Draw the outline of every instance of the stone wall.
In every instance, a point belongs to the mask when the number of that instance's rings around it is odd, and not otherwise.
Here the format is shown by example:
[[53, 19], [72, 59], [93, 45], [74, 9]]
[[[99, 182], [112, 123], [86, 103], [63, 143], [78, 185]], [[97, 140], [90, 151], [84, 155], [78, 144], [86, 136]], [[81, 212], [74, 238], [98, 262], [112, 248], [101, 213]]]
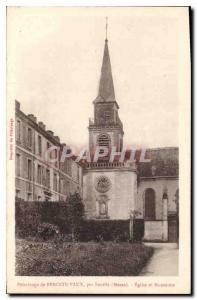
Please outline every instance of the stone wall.
[[147, 241], [167, 241], [168, 239], [168, 222], [166, 221], [145, 221], [144, 224], [144, 240]]

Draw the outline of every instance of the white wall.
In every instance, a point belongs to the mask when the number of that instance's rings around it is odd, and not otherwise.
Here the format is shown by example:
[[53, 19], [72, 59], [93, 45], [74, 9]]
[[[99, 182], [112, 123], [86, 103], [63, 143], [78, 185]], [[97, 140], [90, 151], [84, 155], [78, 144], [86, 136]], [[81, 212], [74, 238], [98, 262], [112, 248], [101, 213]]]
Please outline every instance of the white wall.
[[108, 204], [108, 214], [110, 219], [128, 219], [130, 211], [134, 209], [135, 202], [136, 180], [136, 172], [125, 168], [125, 169], [96, 170], [89, 170], [84, 172], [83, 183], [83, 197], [85, 206], [86, 214], [88, 218], [96, 218], [98, 215], [98, 205], [96, 200], [101, 193], [98, 192], [95, 187], [96, 178], [102, 175], [107, 176], [110, 180], [112, 185], [109, 191], [105, 193], [109, 199]]

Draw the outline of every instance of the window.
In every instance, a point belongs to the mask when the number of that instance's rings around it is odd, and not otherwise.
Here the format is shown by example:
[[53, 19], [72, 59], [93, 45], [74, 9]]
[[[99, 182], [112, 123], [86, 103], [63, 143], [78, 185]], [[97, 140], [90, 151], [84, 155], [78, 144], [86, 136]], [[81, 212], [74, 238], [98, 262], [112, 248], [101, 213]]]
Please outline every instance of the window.
[[20, 154], [16, 154], [16, 176], [20, 177], [21, 173], [20, 175], [21, 172], [20, 171]]
[[46, 185], [49, 189], [50, 185], [50, 171], [48, 168], [46, 171]]
[[104, 114], [105, 117], [110, 117], [111, 115], [110, 111], [105, 111]]
[[53, 187], [54, 191], [57, 191], [57, 186], [58, 188], [57, 183], [57, 175], [58, 174], [54, 173], [53, 183]]
[[47, 149], [51, 148], [50, 147], [50, 143], [48, 141], [47, 143]]
[[18, 119], [17, 121], [16, 132], [16, 137], [17, 141], [20, 141], [21, 139], [21, 123]]
[[109, 138], [108, 134], [100, 134], [98, 137], [97, 142], [98, 146], [104, 146], [109, 147], [110, 143], [110, 136]]
[[60, 182], [60, 193], [65, 194], [65, 183], [64, 179], [61, 179]]
[[42, 155], [42, 141], [41, 136], [38, 135], [38, 154], [41, 155]]
[[155, 220], [156, 215], [155, 212], [155, 192], [152, 188], [148, 188], [147, 190], [146, 188], [145, 195], [145, 220]]
[[23, 123], [22, 129], [21, 127], [22, 133], [22, 138], [24, 146], [28, 145], [27, 144], [27, 130], [25, 125]]
[[108, 123], [110, 121], [111, 117], [111, 112], [109, 111], [105, 111], [104, 114], [105, 122]]
[[55, 160], [54, 165], [56, 167], [58, 167], [58, 152], [56, 148], [54, 148], [51, 152], [51, 158]]
[[46, 175], [45, 169], [46, 168], [42, 167], [42, 184], [45, 185], [46, 185], [46, 179], [45, 175]]
[[27, 193], [27, 201], [32, 201], [32, 194], [31, 193]]
[[32, 178], [32, 162], [29, 158], [28, 160], [27, 167], [27, 176], [30, 181]]
[[56, 148], [55, 150], [55, 156], [56, 162], [55, 163], [55, 167], [58, 167], [58, 153]]
[[20, 190], [18, 189], [16, 189], [16, 198], [20, 198]]
[[30, 128], [28, 128], [27, 135], [27, 145], [28, 147], [32, 147], [32, 129]]
[[70, 182], [68, 180], [66, 183], [66, 195], [69, 195], [70, 191]]
[[70, 175], [71, 175], [71, 161], [69, 159], [65, 159], [65, 172]]
[[38, 165], [37, 172], [37, 180], [40, 185], [42, 182], [42, 169], [41, 165]]

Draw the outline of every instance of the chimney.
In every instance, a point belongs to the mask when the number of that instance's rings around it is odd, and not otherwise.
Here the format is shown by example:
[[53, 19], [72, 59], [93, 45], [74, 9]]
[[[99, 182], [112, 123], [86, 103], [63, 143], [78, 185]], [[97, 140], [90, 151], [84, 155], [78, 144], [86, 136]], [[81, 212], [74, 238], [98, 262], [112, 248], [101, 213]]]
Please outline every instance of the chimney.
[[40, 122], [42, 121], [38, 122], [38, 126], [44, 130], [46, 129], [46, 125], [42, 122]]
[[33, 122], [37, 123], [37, 119], [33, 114], [29, 114], [27, 115]]
[[50, 130], [45, 131], [50, 135], [53, 136], [54, 134], [54, 132]]
[[59, 136], [54, 136], [55, 140], [59, 143], [60, 143], [60, 139]]
[[66, 143], [61, 143], [61, 146], [60, 146], [63, 151], [64, 146], [65, 147], [66, 147]]
[[15, 100], [15, 108], [18, 110], [20, 110], [20, 102], [17, 100]]

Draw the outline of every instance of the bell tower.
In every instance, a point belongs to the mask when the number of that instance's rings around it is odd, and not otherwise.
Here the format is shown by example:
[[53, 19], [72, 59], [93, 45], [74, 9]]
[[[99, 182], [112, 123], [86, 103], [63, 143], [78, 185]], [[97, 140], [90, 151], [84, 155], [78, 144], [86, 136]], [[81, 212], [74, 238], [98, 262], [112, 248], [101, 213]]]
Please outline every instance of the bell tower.
[[111, 67], [109, 52], [108, 48], [107, 29], [107, 23], [106, 25], [106, 35], [101, 73], [98, 92], [98, 96], [96, 98], [93, 102], [94, 108], [94, 120], [90, 119], [89, 124], [89, 145], [90, 151], [94, 152], [97, 146], [106, 146], [110, 148], [116, 147], [116, 151], [121, 151], [123, 146], [123, 135], [124, 135], [122, 122], [119, 118], [118, 111], [119, 107], [116, 101], [112, 74]]
[[[107, 32], [107, 23], [106, 26], [106, 34], [101, 72], [97, 97], [93, 102], [94, 108], [94, 120], [90, 120], [89, 125], [89, 143], [90, 157], [91, 161], [85, 161], [83, 172], [83, 199], [85, 206], [85, 210], [86, 218], [96, 220], [100, 219], [123, 220], [128, 220], [130, 212], [135, 209], [135, 202], [137, 186], [137, 180], [136, 169], [134, 165], [124, 159], [120, 161], [118, 160], [123, 157], [117, 152], [124, 152], [123, 149], [123, 126], [118, 114], [119, 108], [115, 95], [108, 45]], [[103, 148], [96, 148], [100, 146]]]

